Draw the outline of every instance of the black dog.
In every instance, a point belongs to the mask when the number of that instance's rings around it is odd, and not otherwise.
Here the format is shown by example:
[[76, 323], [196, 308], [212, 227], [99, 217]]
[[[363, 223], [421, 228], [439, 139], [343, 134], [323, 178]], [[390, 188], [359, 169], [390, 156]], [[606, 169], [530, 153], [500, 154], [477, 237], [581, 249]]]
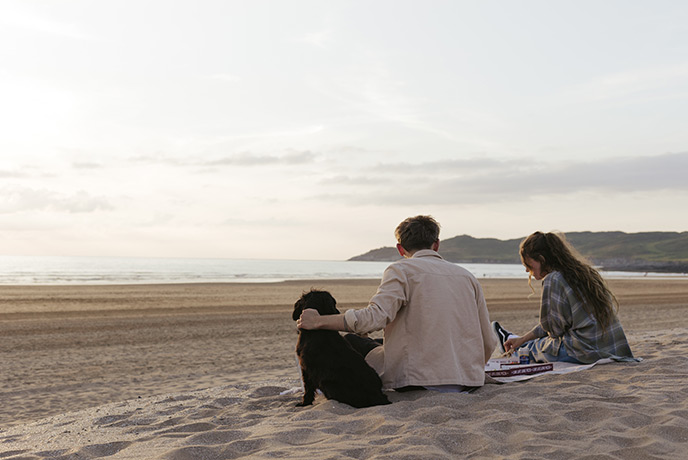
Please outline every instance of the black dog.
[[[301, 368], [305, 392], [302, 401], [296, 406], [305, 406], [313, 403], [316, 389], [320, 389], [326, 397], [359, 408], [391, 403], [381, 389], [382, 383], [378, 375], [338, 332], [329, 330], [300, 330], [296, 350]], [[299, 319], [303, 310], [310, 308], [315, 309], [322, 315], [340, 314], [336, 307], [336, 301], [329, 292], [313, 290], [305, 294], [295, 303], [293, 317], [295, 321]]]

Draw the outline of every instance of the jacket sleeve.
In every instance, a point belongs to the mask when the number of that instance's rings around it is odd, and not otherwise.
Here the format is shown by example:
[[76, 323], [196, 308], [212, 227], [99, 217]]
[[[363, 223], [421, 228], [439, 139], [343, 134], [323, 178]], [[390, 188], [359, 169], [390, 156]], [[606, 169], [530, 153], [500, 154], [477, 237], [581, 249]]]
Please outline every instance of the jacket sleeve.
[[488, 311], [483, 291], [480, 285], [476, 281], [476, 302], [478, 310], [478, 314], [483, 341], [485, 357], [485, 363], [489, 360], [497, 344], [497, 339], [492, 329]]
[[357, 310], [348, 310], [345, 314], [345, 318], [349, 331], [357, 333], [368, 333], [382, 329], [396, 317], [397, 313], [407, 302], [407, 276], [399, 265], [392, 264], [384, 272], [381, 284], [367, 307]]

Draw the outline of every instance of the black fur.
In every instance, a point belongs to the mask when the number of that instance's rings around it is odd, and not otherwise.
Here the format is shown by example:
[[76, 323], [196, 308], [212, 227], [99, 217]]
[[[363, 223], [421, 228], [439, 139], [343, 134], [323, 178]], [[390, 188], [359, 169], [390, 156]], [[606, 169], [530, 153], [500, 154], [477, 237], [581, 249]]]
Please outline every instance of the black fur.
[[[378, 375], [338, 332], [327, 330], [300, 330], [296, 351], [301, 367], [305, 392], [302, 401], [298, 406], [312, 405], [316, 389], [320, 389], [326, 397], [359, 408], [391, 403], [381, 389], [382, 383]], [[336, 301], [329, 292], [313, 290], [305, 294], [295, 303], [293, 317], [295, 321], [299, 319], [303, 310], [309, 308], [315, 309], [322, 315], [340, 314], [336, 307]]]

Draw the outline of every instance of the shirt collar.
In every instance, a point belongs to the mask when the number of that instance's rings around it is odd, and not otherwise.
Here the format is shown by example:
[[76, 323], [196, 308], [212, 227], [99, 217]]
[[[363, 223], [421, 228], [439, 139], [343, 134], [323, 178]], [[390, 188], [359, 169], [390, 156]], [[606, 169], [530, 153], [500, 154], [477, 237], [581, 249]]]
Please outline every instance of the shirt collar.
[[412, 258], [427, 257], [434, 257], [442, 259], [442, 256], [437, 252], [431, 249], [422, 249], [417, 251], [413, 254]]

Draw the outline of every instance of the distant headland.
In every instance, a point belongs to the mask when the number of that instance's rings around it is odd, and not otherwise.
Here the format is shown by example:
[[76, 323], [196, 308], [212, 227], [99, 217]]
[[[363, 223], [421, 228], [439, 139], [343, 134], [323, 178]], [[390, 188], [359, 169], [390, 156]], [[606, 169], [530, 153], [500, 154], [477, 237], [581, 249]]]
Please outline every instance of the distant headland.
[[[589, 261], [607, 271], [628, 271], [678, 273], [688, 273], [688, 232], [651, 232], [629, 233], [616, 231], [612, 232], [576, 232], [566, 233], [566, 239]], [[492, 238], [475, 238], [466, 234], [447, 239], [442, 239], [439, 252], [447, 260], [457, 263], [520, 263], [518, 247], [523, 238], [504, 240]], [[395, 247], [382, 247], [351, 258], [350, 261], [394, 261], [400, 258]]]

